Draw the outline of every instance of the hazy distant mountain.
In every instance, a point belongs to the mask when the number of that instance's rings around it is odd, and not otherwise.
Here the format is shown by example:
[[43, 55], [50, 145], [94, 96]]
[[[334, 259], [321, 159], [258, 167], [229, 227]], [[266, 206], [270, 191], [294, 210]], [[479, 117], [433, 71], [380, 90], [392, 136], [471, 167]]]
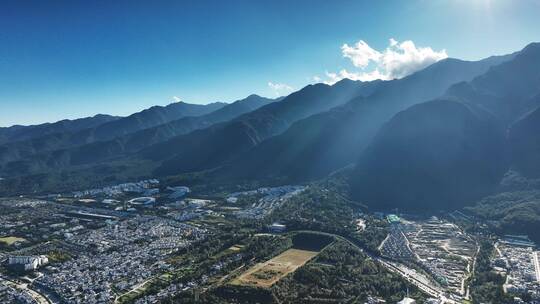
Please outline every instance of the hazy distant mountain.
[[121, 119], [104, 124], [92, 129], [87, 129], [75, 135], [81, 143], [93, 142], [93, 141], [113, 139], [113, 138], [156, 126], [189, 116], [197, 116], [204, 115], [217, 110], [227, 105], [226, 103], [217, 102], [204, 105], [184, 103], [185, 102], [178, 102], [163, 106], [155, 106]]
[[493, 191], [508, 168], [508, 163], [505, 158], [505, 147], [504, 128], [492, 115], [479, 108], [454, 101], [437, 100], [416, 105], [396, 115], [382, 128], [370, 146], [360, 159], [353, 177], [353, 192], [356, 199], [376, 209], [384, 209], [395, 208], [420, 210], [457, 208], [481, 198]]
[[[64, 121], [57, 123], [37, 126], [42, 135], [33, 132], [31, 136], [12, 136], [10, 141], [0, 145], [0, 164], [23, 161], [35, 155], [57, 150], [111, 139], [163, 124], [182, 117], [203, 115], [222, 108], [226, 103], [213, 103], [206, 105], [199, 105], [180, 102], [164, 106], [155, 106], [123, 118], [113, 118], [103, 115], [76, 121]], [[19, 133], [30, 128], [25, 134], [29, 134], [33, 127], [23, 127]]]
[[[133, 153], [145, 147], [161, 142], [178, 135], [188, 133], [194, 130], [207, 127], [220, 122], [227, 121], [244, 113], [249, 112], [274, 101], [273, 100], [255, 95], [251, 95], [246, 98], [227, 105], [205, 115], [185, 117], [153, 127], [144, 129], [117, 137], [111, 140], [99, 141], [64, 149], [58, 149], [44, 148], [47, 144], [58, 147], [52, 136], [40, 144], [41, 150], [28, 149], [28, 142], [0, 146], [0, 160], [11, 161], [4, 167], [4, 171], [11, 174], [24, 173], [49, 169], [55, 169], [68, 166], [80, 165], [110, 159], [128, 153]], [[32, 146], [43, 140], [39, 139], [31, 142]], [[20, 153], [28, 150], [32, 153]], [[66, 137], [72, 137], [68, 133]], [[14, 155], [17, 152], [21, 154]]]
[[176, 136], [189, 133], [195, 130], [209, 127], [215, 124], [230, 120], [241, 115], [273, 102], [273, 100], [255, 95], [251, 95], [244, 99], [236, 101], [213, 112], [200, 116], [192, 116], [186, 117], [164, 124], [119, 137], [109, 141], [97, 142], [61, 152], [64, 158], [69, 155], [69, 165], [79, 165], [107, 159], [126, 153], [133, 153], [142, 149], [167, 140]]
[[74, 120], [63, 120], [53, 123], [47, 123], [36, 125], [24, 126], [18, 125], [10, 127], [6, 127], [0, 128], [0, 144], [13, 141], [23, 141], [48, 135], [69, 132], [76, 132], [84, 129], [97, 127], [102, 124], [114, 121], [120, 119], [120, 117], [99, 114], [92, 117], [88, 117]]
[[296, 123], [284, 133], [269, 139], [241, 156], [219, 172], [225, 175], [246, 178], [284, 177], [296, 181], [322, 177], [333, 171], [356, 161], [363, 150], [383, 123], [400, 111], [412, 105], [435, 98], [443, 94], [448, 87], [457, 82], [470, 80], [488, 71], [490, 67], [510, 59], [513, 55], [488, 58], [474, 62], [451, 59], [443, 60], [405, 78], [382, 83], [374, 93], [366, 98], [361, 97], [354, 99], [346, 104], [323, 113], [309, 117]]
[[246, 113], [250, 112], [275, 101], [275, 100], [253, 94], [243, 99], [238, 100], [217, 110], [201, 116], [192, 116], [186, 117], [155, 127], [143, 130], [118, 139], [124, 142], [125, 149], [130, 152], [137, 151], [143, 148], [169, 139], [176, 136], [189, 133], [195, 130], [209, 127], [217, 123], [228, 121]]
[[460, 100], [475, 104], [485, 109], [493, 114], [503, 122], [509, 124], [540, 105], [540, 99], [535, 98], [540, 91], [540, 43], [531, 43], [521, 51], [517, 53], [513, 59], [499, 65], [492, 67], [489, 71], [469, 82], [456, 84], [449, 89], [446, 95], [454, 97]]
[[262, 107], [257, 110], [243, 115], [229, 122], [212, 126], [212, 127], [174, 138], [168, 141], [145, 150], [141, 155], [143, 158], [158, 161], [166, 160], [156, 173], [160, 175], [173, 174], [211, 168], [219, 165], [242, 152], [257, 145], [265, 139], [285, 131], [290, 125], [299, 120], [342, 104], [357, 96], [367, 96], [374, 92], [383, 82], [379, 81], [369, 82], [357, 82], [349, 80], [343, 80], [332, 86], [321, 84], [310, 85], [296, 92], [289, 95], [282, 100]]

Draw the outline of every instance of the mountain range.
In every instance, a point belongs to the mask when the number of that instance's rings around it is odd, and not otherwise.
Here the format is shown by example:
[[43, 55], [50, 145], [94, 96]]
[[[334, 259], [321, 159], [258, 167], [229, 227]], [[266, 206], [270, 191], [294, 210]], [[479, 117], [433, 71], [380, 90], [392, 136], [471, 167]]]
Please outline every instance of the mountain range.
[[94, 128], [103, 124], [111, 122], [121, 118], [108, 115], [99, 114], [95, 116], [72, 120], [63, 120], [53, 123], [46, 123], [37, 125], [25, 126], [18, 125], [0, 128], [0, 144], [16, 141], [24, 141], [52, 134], [59, 134], [67, 132], [76, 132], [81, 130]]
[[484, 73], [492, 66], [510, 59], [513, 55], [494, 57], [475, 62], [471, 62], [452, 59], [443, 60], [421, 71], [401, 79], [383, 82], [373, 94], [355, 98], [343, 105], [300, 121], [283, 133], [270, 139], [238, 158], [231, 166], [238, 169], [227, 168], [224, 173], [231, 172], [247, 178], [257, 173], [259, 177], [270, 176], [287, 177], [294, 181], [298, 181], [323, 177], [331, 172], [356, 161], [382, 124], [400, 111], [410, 106], [442, 95], [449, 86], [457, 82], [470, 80]]
[[509, 60], [492, 67], [485, 73], [468, 82], [459, 83], [450, 87], [441, 101], [433, 101], [410, 108], [394, 116], [378, 133], [376, 138], [362, 156], [356, 169], [355, 192], [358, 199], [370, 201], [373, 205], [441, 209], [464, 206], [494, 192], [507, 170], [513, 169], [527, 176], [536, 177], [538, 151], [538, 114], [540, 86], [540, 44], [531, 44]]
[[128, 152], [135, 152], [144, 147], [193, 130], [209, 126], [215, 123], [233, 118], [241, 114], [255, 109], [273, 100], [254, 95], [231, 104], [215, 103], [204, 105], [189, 104], [181, 102], [162, 107], [153, 107], [123, 118], [119, 118], [90, 128], [53, 133], [49, 132], [44, 136], [35, 136], [28, 140], [14, 141], [0, 145], [0, 164], [4, 164], [4, 170], [11, 175], [25, 174], [41, 170], [49, 170], [54, 168], [77, 165], [117, 157]]
[[269, 183], [277, 180], [284, 183], [302, 183], [324, 178], [345, 167], [352, 167], [349, 173], [351, 197], [374, 209], [400, 208], [413, 210], [446, 209], [470, 205], [484, 197], [499, 192], [501, 180], [510, 169], [527, 178], [538, 178], [540, 174], [540, 142], [537, 135], [540, 128], [540, 44], [533, 43], [516, 53], [473, 61], [446, 59], [401, 79], [365, 82], [346, 79], [330, 85], [320, 83], [309, 85], [287, 96], [275, 100], [253, 95], [230, 104], [216, 103], [202, 106], [179, 103], [163, 107], [154, 107], [124, 118], [102, 115], [83, 119], [29, 127], [17, 126], [0, 129], [0, 175], [6, 179], [1, 182], [11, 186], [3, 192], [13, 194], [28, 190], [24, 181], [34, 181], [32, 191], [47, 191], [55, 185], [50, 180], [72, 181], [86, 179], [103, 184], [144, 177], [177, 177], [190, 183], [254, 182]]
[[34, 126], [18, 126], [0, 129], [0, 138], [4, 138], [4, 142], [0, 146], [0, 164], [4, 164], [23, 160], [44, 152], [57, 150], [111, 139], [138, 131], [164, 124], [183, 117], [203, 115], [221, 108], [226, 105], [222, 103], [213, 103], [206, 105], [198, 105], [180, 102], [163, 106], [155, 106], [126, 117], [114, 117], [102, 115], [70, 121], [66, 120], [50, 124], [45, 124]]

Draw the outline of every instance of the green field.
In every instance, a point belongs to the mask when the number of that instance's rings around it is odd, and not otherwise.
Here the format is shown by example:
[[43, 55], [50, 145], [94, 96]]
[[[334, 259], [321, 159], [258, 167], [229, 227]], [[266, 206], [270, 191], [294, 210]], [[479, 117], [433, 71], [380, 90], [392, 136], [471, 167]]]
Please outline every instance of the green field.
[[17, 242], [21, 241], [26, 241], [26, 239], [17, 237], [10, 236], [8, 237], [0, 237], [0, 243], [5, 243], [3, 244], [11, 245]]

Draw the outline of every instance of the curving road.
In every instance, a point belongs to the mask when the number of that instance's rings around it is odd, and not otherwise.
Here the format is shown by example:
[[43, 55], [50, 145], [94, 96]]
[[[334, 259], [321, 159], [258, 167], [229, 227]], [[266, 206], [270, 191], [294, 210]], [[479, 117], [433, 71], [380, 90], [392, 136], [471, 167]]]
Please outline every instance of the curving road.
[[7, 279], [3, 277], [0, 277], [0, 282], [1, 282], [7, 285], [16, 289], [21, 290], [25, 292], [31, 296], [38, 304], [53, 304], [53, 302], [44, 295], [37, 291], [32, 289], [27, 285], [29, 284], [22, 283], [18, 283], [14, 281]]
[[445, 292], [439, 287], [431, 283], [429, 279], [414, 270], [407, 267], [399, 263], [391, 261], [379, 256], [375, 256], [345, 237], [338, 235], [319, 231], [307, 230], [296, 230], [295, 232], [317, 233], [335, 237], [348, 243], [358, 249], [371, 258], [377, 261], [388, 270], [401, 276], [409, 282], [417, 287], [429, 295], [436, 298], [443, 300], [443, 303], [457, 304], [457, 302], [444, 296]]

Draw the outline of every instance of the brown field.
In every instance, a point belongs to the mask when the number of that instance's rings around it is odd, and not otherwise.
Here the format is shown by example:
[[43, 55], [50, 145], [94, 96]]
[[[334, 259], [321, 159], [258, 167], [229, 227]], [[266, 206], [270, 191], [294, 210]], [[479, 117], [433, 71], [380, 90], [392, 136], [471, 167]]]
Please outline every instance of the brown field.
[[318, 254], [316, 251], [311, 251], [295, 249], [290, 249], [263, 263], [257, 264], [232, 281], [231, 284], [235, 285], [254, 286], [268, 288], [288, 274], [293, 272]]

